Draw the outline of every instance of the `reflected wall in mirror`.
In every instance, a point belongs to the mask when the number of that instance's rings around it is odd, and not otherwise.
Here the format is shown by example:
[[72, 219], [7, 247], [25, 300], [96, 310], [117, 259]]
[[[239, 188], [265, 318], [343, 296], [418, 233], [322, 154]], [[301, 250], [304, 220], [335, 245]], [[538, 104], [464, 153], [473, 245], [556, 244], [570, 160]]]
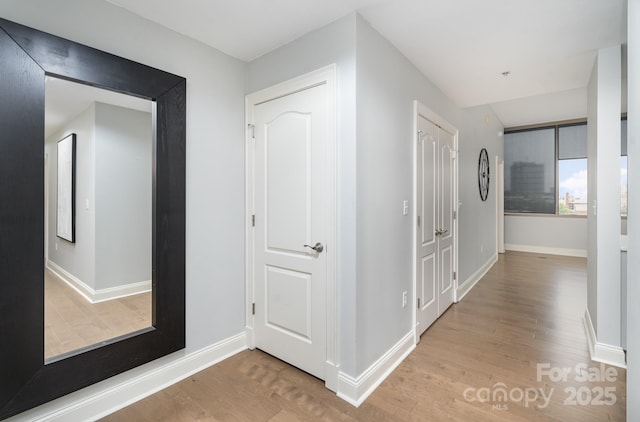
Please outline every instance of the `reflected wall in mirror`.
[[[152, 244], [152, 101], [142, 99], [52, 77], [46, 77], [45, 88], [45, 360], [59, 359], [101, 343], [151, 326]], [[67, 241], [59, 236], [60, 200], [58, 177], [62, 159], [58, 155], [60, 139], [66, 139], [75, 134], [75, 242]]]

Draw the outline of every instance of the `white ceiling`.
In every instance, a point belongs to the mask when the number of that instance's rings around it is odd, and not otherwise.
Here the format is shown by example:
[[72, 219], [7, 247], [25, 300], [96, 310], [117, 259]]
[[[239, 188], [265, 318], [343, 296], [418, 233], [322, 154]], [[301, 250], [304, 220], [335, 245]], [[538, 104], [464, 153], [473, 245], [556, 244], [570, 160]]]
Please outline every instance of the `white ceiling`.
[[[495, 111], [506, 126], [513, 126], [515, 121], [506, 101], [517, 100], [520, 108], [534, 118], [539, 111], [547, 111], [543, 100], [558, 101], [564, 92], [575, 100], [575, 90], [584, 88], [587, 84], [597, 49], [624, 43], [626, 39], [625, 0], [295, 0], [180, 0], [107, 0], [137, 14], [205, 43], [239, 59], [249, 61], [356, 10], [379, 32], [393, 44], [451, 99], [462, 107], [499, 103]], [[536, 97], [528, 107], [522, 98]], [[576, 103], [569, 98], [565, 102], [570, 105]], [[507, 78], [501, 75], [506, 71], [511, 72]], [[568, 114], [583, 112], [577, 109]]]

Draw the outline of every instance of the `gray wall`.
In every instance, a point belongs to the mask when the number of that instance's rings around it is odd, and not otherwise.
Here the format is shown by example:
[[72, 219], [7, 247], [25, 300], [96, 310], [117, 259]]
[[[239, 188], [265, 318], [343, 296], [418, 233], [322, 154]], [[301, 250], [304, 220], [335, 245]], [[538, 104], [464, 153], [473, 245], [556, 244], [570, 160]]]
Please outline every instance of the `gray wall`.
[[[96, 102], [95, 110], [95, 274], [96, 289], [101, 289], [151, 280], [152, 212], [152, 116], [148, 113]], [[84, 204], [79, 202], [79, 213], [84, 209]]]
[[628, 184], [629, 190], [628, 205], [630, 212], [627, 230], [628, 234], [627, 297], [627, 421], [640, 420], [640, 307], [638, 303], [640, 296], [640, 228], [640, 166], [640, 24], [640, 0], [628, 0], [628, 45], [627, 49], [628, 59], [628, 143], [629, 165]]
[[[460, 109], [423, 75], [393, 46], [370, 26], [365, 20], [358, 16], [357, 25], [357, 207], [358, 211], [357, 234], [357, 348], [358, 352], [357, 373], [361, 373], [413, 328], [411, 306], [401, 308], [401, 291], [412, 292], [412, 231], [414, 216], [402, 216], [402, 201], [413, 198], [413, 100], [418, 100], [459, 129], [459, 198], [463, 205], [460, 209], [459, 230], [459, 279], [461, 283], [496, 253], [495, 190], [491, 190], [487, 202], [480, 201], [477, 185], [477, 166], [480, 149], [486, 146], [492, 161], [496, 154], [502, 155], [502, 145], [498, 133], [503, 127], [488, 106], [464, 110]], [[484, 244], [484, 253], [480, 252], [480, 244]], [[484, 123], [488, 114], [490, 123]], [[408, 303], [415, 303], [414, 297]]]
[[[504, 138], [498, 134], [503, 132], [503, 126], [491, 108], [486, 106], [481, 106], [463, 110], [462, 121], [460, 129], [459, 178], [459, 199], [462, 205], [459, 209], [459, 283], [462, 284], [469, 279], [480, 268], [497, 255], [496, 198], [497, 190], [495, 157], [504, 158]], [[482, 148], [486, 148], [490, 161], [490, 185], [487, 200], [483, 202], [480, 198], [479, 193], [477, 172], [479, 155]]]
[[[588, 127], [588, 194], [589, 204], [588, 213], [592, 215], [593, 211], [591, 205], [597, 202], [596, 175], [597, 153], [597, 146], [596, 142], [597, 136], [598, 114], [597, 101], [598, 75], [597, 58], [588, 85], [588, 100], [587, 105]], [[587, 307], [597, 335], [597, 327], [596, 322], [598, 317], [597, 296], [597, 253], [597, 220], [592, 218], [588, 220], [588, 241], [587, 256], [592, 258], [587, 260], [588, 271], [587, 284]]]
[[619, 184], [620, 142], [621, 136], [619, 119], [621, 107], [621, 46], [615, 46], [599, 50], [589, 86], [588, 123], [588, 167], [589, 178], [588, 189], [589, 206], [588, 225], [589, 235], [588, 256], [588, 307], [599, 343], [615, 346], [621, 346], [620, 329], [620, 192]]
[[[45, 151], [48, 155], [49, 178], [48, 183], [48, 259], [76, 277], [90, 287], [95, 289], [95, 215], [92, 207], [87, 211], [83, 205], [87, 198], [93, 205], [95, 196], [94, 167], [95, 106], [91, 105], [73, 120], [67, 123], [63, 129], [49, 138], [46, 142]], [[72, 133], [76, 133], [76, 243], [71, 243], [56, 236], [57, 172], [57, 142]]]
[[518, 247], [529, 247], [545, 249], [550, 253], [581, 254], [586, 257], [587, 249], [587, 218], [577, 217], [514, 215], [505, 215], [505, 238], [506, 250]]

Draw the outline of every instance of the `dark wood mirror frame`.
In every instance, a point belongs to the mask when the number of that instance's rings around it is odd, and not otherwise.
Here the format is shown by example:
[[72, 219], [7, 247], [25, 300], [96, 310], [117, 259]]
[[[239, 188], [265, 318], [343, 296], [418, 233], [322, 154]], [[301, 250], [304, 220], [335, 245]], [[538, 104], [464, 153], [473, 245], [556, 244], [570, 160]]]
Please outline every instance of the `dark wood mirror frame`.
[[[185, 206], [186, 80], [181, 77], [5, 20], [0, 20], [0, 419], [6, 418], [183, 348], [185, 344]], [[153, 323], [151, 328], [112, 340], [45, 364], [44, 357], [44, 144], [45, 76], [52, 76], [155, 101], [154, 124], [152, 283]]]

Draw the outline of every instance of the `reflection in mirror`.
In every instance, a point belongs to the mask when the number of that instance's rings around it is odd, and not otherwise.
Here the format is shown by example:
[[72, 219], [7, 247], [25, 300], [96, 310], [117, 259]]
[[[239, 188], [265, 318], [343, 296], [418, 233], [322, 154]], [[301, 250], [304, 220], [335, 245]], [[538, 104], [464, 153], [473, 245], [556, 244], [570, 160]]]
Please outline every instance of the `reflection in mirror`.
[[[47, 76], [45, 101], [45, 361], [52, 362], [107, 341], [152, 326], [151, 274], [152, 270], [152, 172], [153, 165], [152, 102], [138, 98]], [[58, 167], [57, 145], [59, 141], [75, 133], [76, 145], [75, 176], [75, 243], [60, 237], [57, 231]]]

